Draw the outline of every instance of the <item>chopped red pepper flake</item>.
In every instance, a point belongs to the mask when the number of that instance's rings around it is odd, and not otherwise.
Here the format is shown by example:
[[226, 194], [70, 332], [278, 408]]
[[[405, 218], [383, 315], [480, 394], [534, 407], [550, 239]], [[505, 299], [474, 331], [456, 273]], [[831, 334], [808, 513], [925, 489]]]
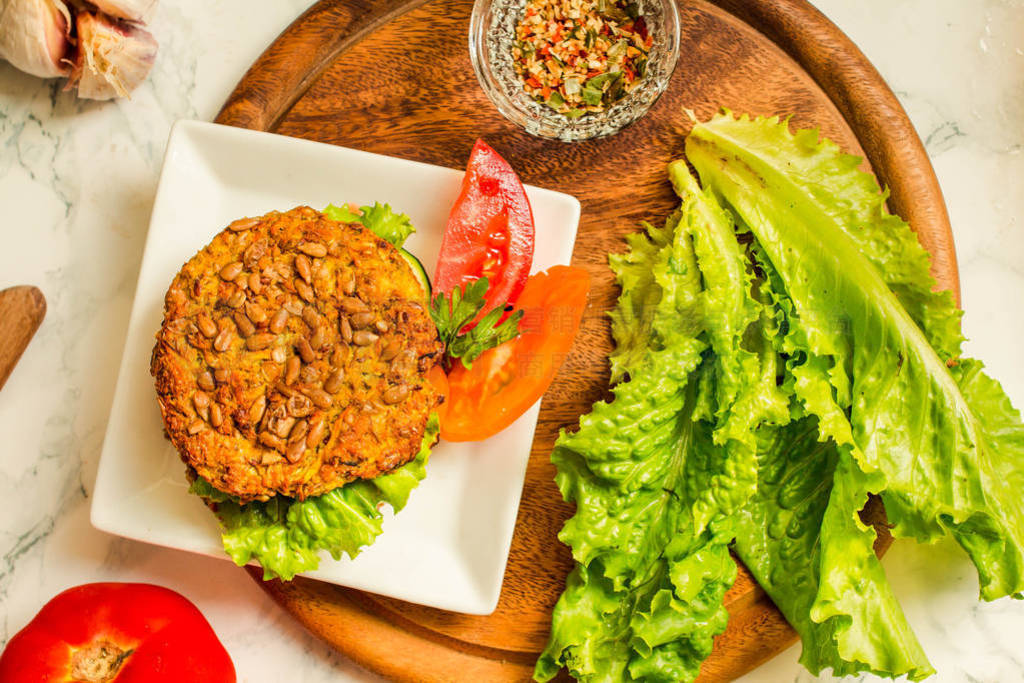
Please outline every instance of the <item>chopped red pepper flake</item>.
[[636, 19], [633, 29], [645, 42], [646, 45], [649, 37], [645, 19], [641, 16]]

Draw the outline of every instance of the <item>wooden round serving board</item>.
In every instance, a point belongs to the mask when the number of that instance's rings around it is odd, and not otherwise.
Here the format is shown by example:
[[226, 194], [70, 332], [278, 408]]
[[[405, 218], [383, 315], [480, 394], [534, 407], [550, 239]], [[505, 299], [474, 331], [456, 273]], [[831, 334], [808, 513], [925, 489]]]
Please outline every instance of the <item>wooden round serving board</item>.
[[[470, 0], [323, 0], [306, 12], [273, 43], [243, 78], [217, 118], [217, 122], [304, 138], [461, 169], [476, 138], [483, 137], [515, 166], [524, 182], [575, 194], [583, 207], [572, 264], [588, 268], [594, 280], [591, 302], [574, 350], [543, 401], [499, 606], [490, 617], [468, 616], [415, 605], [310, 580], [262, 583], [265, 589], [310, 630], [359, 663], [390, 678], [405, 681], [518, 681], [530, 679], [533, 664], [547, 637], [551, 611], [572, 565], [568, 550], [557, 541], [557, 533], [573, 509], [560, 499], [548, 455], [560, 428], [572, 427], [593, 402], [607, 395], [607, 354], [612, 346], [606, 313], [617, 295], [606, 256], [624, 249], [623, 237], [644, 220], [661, 221], [678, 202], [667, 181], [665, 164], [683, 154], [683, 140], [691, 125], [684, 108], [705, 120], [720, 108], [763, 115], [791, 115], [794, 127], [815, 126], [850, 152], [865, 154], [882, 183], [891, 189], [890, 207], [909, 221], [934, 257], [934, 271], [942, 286], [958, 292], [956, 261], [947, 214], [934, 173], [919, 139], [895, 97], [872, 66], [847, 37], [804, 0], [726, 0], [682, 2], [681, 55], [669, 88], [645, 118], [612, 137], [572, 144], [533, 138], [505, 120], [488, 101], [474, 78], [467, 48]], [[702, 681], [728, 680], [745, 673], [791, 644], [797, 637], [743, 567], [726, 600], [732, 619], [702, 671]]]

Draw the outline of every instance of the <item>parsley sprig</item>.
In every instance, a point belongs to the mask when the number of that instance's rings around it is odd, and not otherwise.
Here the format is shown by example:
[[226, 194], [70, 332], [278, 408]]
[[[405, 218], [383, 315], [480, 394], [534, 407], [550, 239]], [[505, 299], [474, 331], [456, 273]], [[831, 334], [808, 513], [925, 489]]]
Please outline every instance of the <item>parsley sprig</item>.
[[519, 322], [523, 315], [522, 311], [516, 311], [503, 321], [499, 322], [505, 311], [502, 307], [494, 308], [483, 316], [474, 327], [463, 332], [463, 328], [475, 319], [484, 306], [489, 284], [487, 277], [482, 277], [462, 287], [456, 286], [451, 293], [438, 293], [431, 302], [430, 314], [446, 347], [446, 358], [449, 362], [458, 357], [467, 368], [472, 367], [472, 362], [485, 351], [512, 339], [519, 335]]

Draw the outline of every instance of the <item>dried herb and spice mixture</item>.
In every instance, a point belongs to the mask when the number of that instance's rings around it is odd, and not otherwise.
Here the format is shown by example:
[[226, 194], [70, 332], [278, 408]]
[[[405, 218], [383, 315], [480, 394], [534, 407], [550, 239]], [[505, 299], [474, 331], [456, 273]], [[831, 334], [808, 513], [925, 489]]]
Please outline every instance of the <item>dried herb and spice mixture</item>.
[[537, 100], [570, 118], [603, 111], [634, 89], [645, 76], [652, 39], [645, 21], [635, 3], [581, 0], [528, 0], [521, 20], [516, 29], [516, 45], [512, 50], [515, 68], [527, 93]]

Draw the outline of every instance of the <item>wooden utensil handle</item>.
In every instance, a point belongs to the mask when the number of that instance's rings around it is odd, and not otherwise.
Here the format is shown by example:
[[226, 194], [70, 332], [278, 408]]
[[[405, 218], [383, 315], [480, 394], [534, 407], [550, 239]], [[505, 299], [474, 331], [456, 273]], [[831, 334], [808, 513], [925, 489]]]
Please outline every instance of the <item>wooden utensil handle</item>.
[[25, 285], [10, 288], [0, 291], [0, 390], [2, 388], [44, 318], [47, 307], [45, 297], [37, 287]]

